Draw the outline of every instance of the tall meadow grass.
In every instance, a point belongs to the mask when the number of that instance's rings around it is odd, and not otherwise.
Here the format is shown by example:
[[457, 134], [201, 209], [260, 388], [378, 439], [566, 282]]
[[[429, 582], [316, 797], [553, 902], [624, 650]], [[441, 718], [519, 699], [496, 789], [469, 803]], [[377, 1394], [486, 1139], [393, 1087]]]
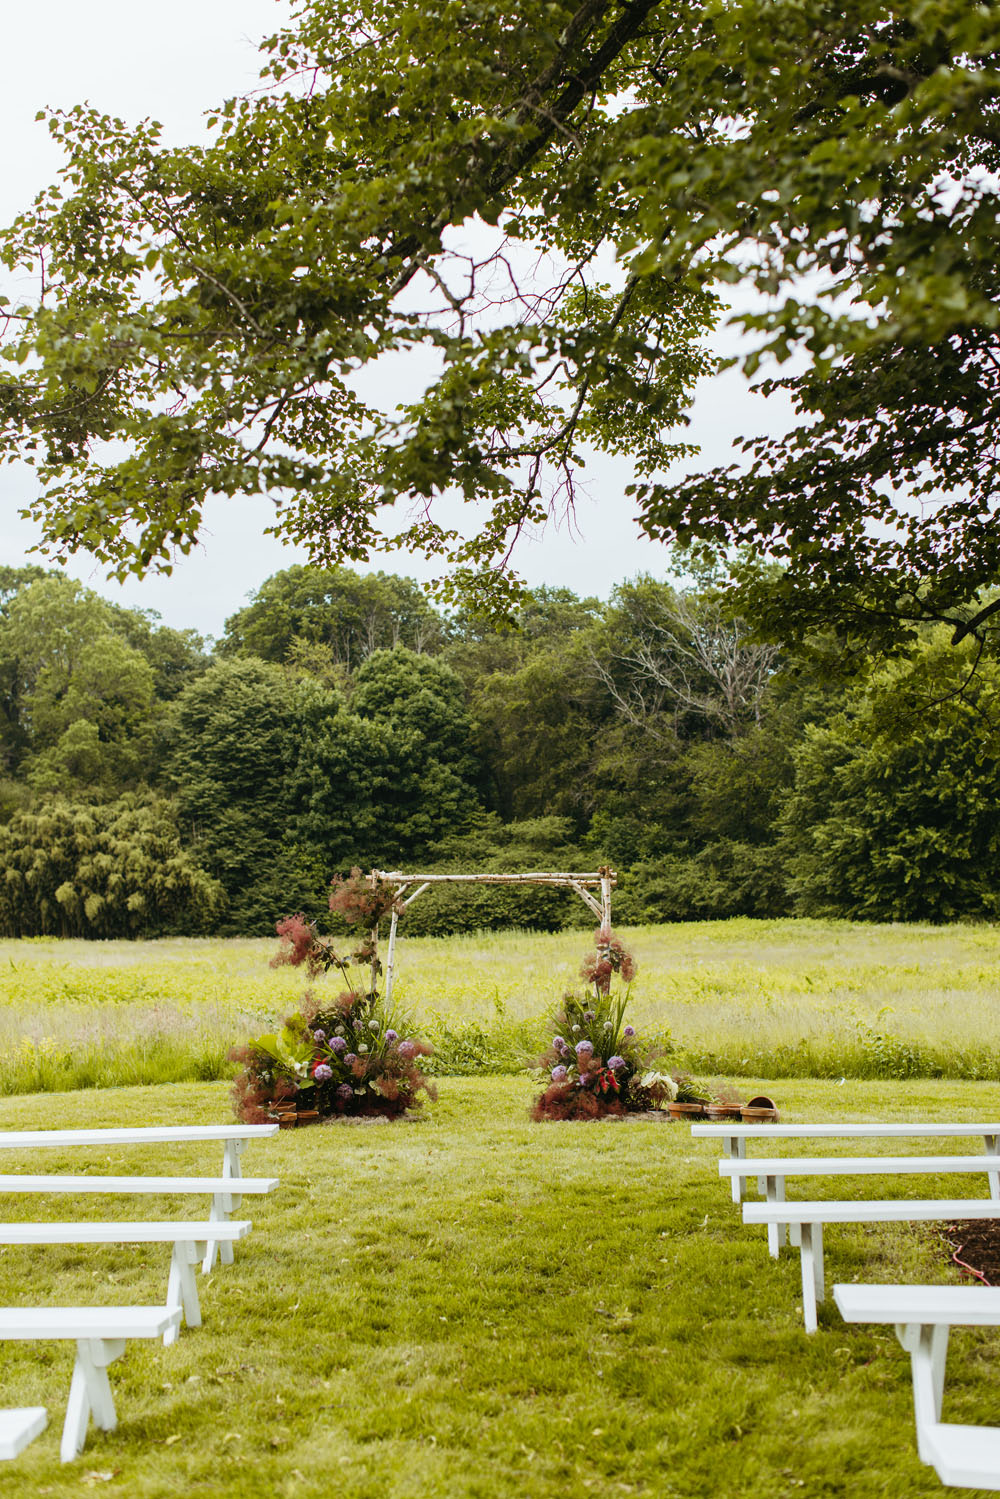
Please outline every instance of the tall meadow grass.
[[[639, 962], [629, 1013], [642, 1035], [692, 1071], [734, 1076], [1000, 1079], [1000, 929], [993, 926], [911, 927], [840, 922], [736, 920], [628, 929], [622, 934]], [[0, 942], [0, 1093], [14, 1093], [221, 1078], [232, 1073], [229, 1048], [295, 1007], [306, 983], [301, 972], [268, 966], [274, 941], [174, 939], [147, 943], [32, 940]], [[400, 940], [396, 992], [400, 1010], [437, 1049], [431, 1070], [440, 1073], [517, 1073], [539, 1051], [555, 1009], [565, 990], [581, 986], [577, 971], [593, 935], [582, 931], [551, 934], [504, 932], [452, 938]]]

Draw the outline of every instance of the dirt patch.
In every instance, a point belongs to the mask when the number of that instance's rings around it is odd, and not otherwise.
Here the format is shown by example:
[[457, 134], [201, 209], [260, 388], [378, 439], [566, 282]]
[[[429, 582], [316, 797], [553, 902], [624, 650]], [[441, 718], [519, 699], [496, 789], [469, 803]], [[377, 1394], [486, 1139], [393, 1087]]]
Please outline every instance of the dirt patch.
[[943, 1224], [938, 1236], [950, 1260], [968, 1276], [980, 1284], [1000, 1286], [1000, 1220], [959, 1220]]

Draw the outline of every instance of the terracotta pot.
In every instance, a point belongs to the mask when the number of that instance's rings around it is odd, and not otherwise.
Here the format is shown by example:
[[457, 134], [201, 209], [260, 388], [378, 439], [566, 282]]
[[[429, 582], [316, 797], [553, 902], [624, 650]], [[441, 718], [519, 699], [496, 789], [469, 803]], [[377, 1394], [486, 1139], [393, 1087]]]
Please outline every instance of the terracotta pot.
[[741, 1117], [745, 1123], [777, 1123], [779, 1119], [778, 1111], [774, 1101], [763, 1095], [752, 1098], [741, 1110]]
[[680, 1120], [692, 1120], [706, 1117], [706, 1105], [702, 1103], [672, 1102], [669, 1105], [669, 1112], [672, 1118]]
[[742, 1116], [742, 1106], [738, 1104], [717, 1104], [708, 1104], [706, 1111], [708, 1119], [716, 1122], [732, 1120], [739, 1120]]

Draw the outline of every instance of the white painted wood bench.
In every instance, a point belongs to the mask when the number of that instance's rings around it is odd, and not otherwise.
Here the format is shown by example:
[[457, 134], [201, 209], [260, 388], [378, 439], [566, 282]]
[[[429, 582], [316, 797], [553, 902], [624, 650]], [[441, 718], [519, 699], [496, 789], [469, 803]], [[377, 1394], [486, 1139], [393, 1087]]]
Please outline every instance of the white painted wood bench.
[[181, 1306], [85, 1307], [48, 1307], [0, 1308], [0, 1340], [76, 1340], [77, 1350], [61, 1443], [61, 1458], [65, 1463], [78, 1455], [84, 1444], [91, 1414], [100, 1429], [111, 1430], [118, 1424], [106, 1367], [123, 1353], [129, 1338], [159, 1338], [181, 1321]]
[[[940, 1174], [968, 1174], [987, 1173], [991, 1183], [1000, 1171], [1000, 1156], [983, 1155], [967, 1156], [928, 1156], [903, 1157], [875, 1156], [761, 1158], [753, 1161], [724, 1159], [719, 1162], [719, 1175], [743, 1181], [749, 1176], [757, 1177], [766, 1200], [771, 1203], [785, 1201], [785, 1181], [788, 1176], [826, 1176]], [[779, 1220], [768, 1224], [769, 1251], [776, 1258], [784, 1239], [784, 1226]]]
[[[761, 1138], [769, 1146], [783, 1139], [806, 1139], [819, 1141], [836, 1139], [970, 1138], [982, 1137], [987, 1155], [1000, 1154], [1000, 1122], [922, 1123], [808, 1123], [751, 1125], [734, 1122], [730, 1123], [696, 1124], [691, 1125], [691, 1137], [721, 1140], [724, 1155], [733, 1160], [745, 1159], [748, 1141]], [[743, 1177], [734, 1176], [732, 1180], [732, 1200], [738, 1204], [742, 1199]], [[1000, 1200], [1000, 1176], [993, 1174], [990, 1179], [991, 1196]]]
[[1000, 1491], [1000, 1428], [945, 1423], [941, 1421], [947, 1347], [951, 1326], [1000, 1326], [1000, 1288], [850, 1284], [838, 1284], [833, 1287], [834, 1298], [846, 1322], [894, 1323], [898, 1339], [911, 1358], [918, 1453], [923, 1461], [933, 1466], [945, 1484]]
[[[70, 1176], [57, 1174], [39, 1175], [18, 1173], [0, 1175], [0, 1193], [92, 1194], [103, 1193], [134, 1194], [206, 1194], [212, 1197], [210, 1221], [222, 1223], [229, 1221], [229, 1213], [239, 1208], [243, 1194], [269, 1194], [279, 1186], [278, 1179], [239, 1177], [238, 1194], [233, 1192], [234, 1179], [230, 1177], [216, 1178], [93, 1175]], [[232, 1241], [213, 1236], [208, 1242], [202, 1269], [206, 1273], [211, 1270], [217, 1249], [225, 1262], [232, 1262]]]
[[0, 1408], [0, 1460], [13, 1459], [44, 1430], [47, 1424], [47, 1412], [45, 1407]]
[[751, 1225], [780, 1223], [795, 1227], [798, 1231], [801, 1266], [803, 1315], [807, 1332], [815, 1332], [817, 1325], [817, 1305], [824, 1297], [823, 1225], [842, 1223], [878, 1223], [972, 1219], [1000, 1219], [1000, 1202], [991, 1199], [911, 1200], [745, 1203], [743, 1207], [744, 1222]]
[[[214, 1142], [223, 1144], [222, 1177], [241, 1177], [241, 1156], [247, 1144], [256, 1139], [271, 1137], [278, 1133], [279, 1125], [275, 1123], [252, 1125], [234, 1123], [225, 1125], [147, 1126], [31, 1131], [0, 1131], [0, 1150], [30, 1150], [70, 1147], [97, 1147], [102, 1149], [117, 1146]], [[214, 1266], [217, 1248], [223, 1263], [232, 1262], [232, 1247], [224, 1243], [210, 1246], [204, 1267], [206, 1274]]]
[[[201, 1256], [198, 1246], [213, 1238], [218, 1242], [231, 1243], [246, 1236], [252, 1227], [249, 1221], [170, 1222], [43, 1222], [0, 1224], [0, 1245], [45, 1246], [88, 1244], [117, 1244], [162, 1243], [172, 1245], [166, 1300], [167, 1307], [181, 1306], [188, 1327], [201, 1326], [200, 1306], [194, 1268]], [[170, 1326], [164, 1337], [165, 1344], [177, 1338], [177, 1326]]]

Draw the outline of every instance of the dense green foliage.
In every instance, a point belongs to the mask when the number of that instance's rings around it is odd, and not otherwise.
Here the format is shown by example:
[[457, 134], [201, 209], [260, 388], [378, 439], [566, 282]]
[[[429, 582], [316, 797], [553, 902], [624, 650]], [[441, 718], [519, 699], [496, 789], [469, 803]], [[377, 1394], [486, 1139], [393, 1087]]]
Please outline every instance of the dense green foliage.
[[0, 931], [27, 936], [50, 934], [104, 938], [151, 933], [198, 933], [214, 929], [226, 909], [223, 890], [181, 844], [174, 806], [152, 797], [127, 795], [115, 802], [96, 805], [72, 804], [57, 798], [35, 812], [17, 812], [0, 831]]
[[[48, 121], [67, 158], [63, 178], [2, 236], [0, 259], [39, 284], [6, 323], [9, 372], [0, 385], [0, 450], [36, 463], [45, 491], [33, 510], [55, 549], [88, 549], [120, 571], [145, 571], [195, 544], [206, 495], [268, 492], [278, 533], [310, 545], [315, 561], [356, 560], [398, 542], [440, 559], [454, 587], [482, 605], [505, 603], [505, 560], [517, 535], [568, 497], [590, 446], [630, 457], [648, 532], [719, 553], [741, 542], [787, 563], [781, 581], [749, 579], [756, 607], [786, 639], [823, 626], [899, 642], [922, 620], [950, 620], [957, 634], [987, 626], [998, 571], [996, 175], [1000, 159], [1000, 19], [994, 7], [949, 0], [855, 0], [833, 7], [825, 0], [520, 0], [313, 0], [263, 50], [264, 87], [217, 109], [211, 146], [166, 148], [154, 123], [135, 126], [81, 105]], [[710, 364], [702, 342], [722, 282], [742, 283], [737, 321], [750, 331], [744, 367], [798, 354], [803, 372], [788, 382], [803, 422], [788, 439], [747, 443], [746, 463], [674, 484], [665, 478], [694, 381]], [[466, 535], [449, 527], [434, 502], [447, 489], [481, 505]], [[413, 394], [395, 409], [385, 384], [403, 367]], [[401, 528], [389, 509], [417, 498]]]
[[786, 806], [783, 819], [797, 854], [792, 866], [799, 908], [811, 914], [842, 914], [861, 919], [938, 920], [1000, 916], [1000, 817], [1000, 739], [996, 714], [1000, 674], [992, 661], [970, 676], [972, 651], [955, 649], [936, 636], [921, 643], [908, 660], [880, 671], [824, 726], [812, 726], [796, 752], [796, 787]]
[[[616, 921], [649, 922], [797, 913], [888, 920], [994, 919], [999, 913], [997, 662], [931, 628], [891, 665], [844, 655], [822, 637], [783, 652], [756, 640], [709, 575], [683, 589], [641, 577], [618, 587], [607, 604], [544, 588], [526, 595], [514, 628], [495, 634], [467, 615], [439, 616], [407, 581], [297, 568], [269, 580], [232, 622], [213, 659], [195, 638], [109, 604], [65, 579], [30, 569], [7, 575], [0, 603], [0, 670], [5, 684], [1, 725], [0, 933], [105, 936], [183, 932], [263, 933], [294, 909], [324, 918], [329, 880], [355, 866], [450, 872], [592, 868], [609, 861], [619, 872]], [[590, 919], [571, 891], [439, 886], [420, 896], [404, 920], [412, 935], [508, 926], [555, 930]]]

